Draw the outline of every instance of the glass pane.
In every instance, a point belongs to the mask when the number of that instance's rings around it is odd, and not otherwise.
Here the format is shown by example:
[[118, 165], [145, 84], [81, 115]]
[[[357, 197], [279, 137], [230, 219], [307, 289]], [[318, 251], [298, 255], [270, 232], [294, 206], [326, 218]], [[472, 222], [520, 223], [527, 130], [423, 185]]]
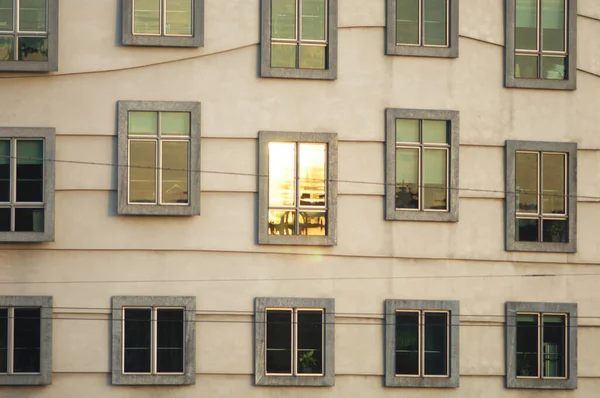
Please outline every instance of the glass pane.
[[549, 79], [555, 79], [562, 80], [566, 78], [566, 57], [554, 57], [542, 56], [542, 78]]
[[448, 335], [448, 313], [424, 313], [425, 341], [424, 375], [447, 375], [448, 355], [447, 343]]
[[396, 312], [396, 330], [395, 365], [395, 374], [400, 375], [419, 375], [419, 312]]
[[447, 0], [424, 0], [424, 45], [439, 46], [447, 46], [447, 11], [446, 4]]
[[13, 369], [15, 373], [36, 373], [40, 372], [40, 353], [41, 337], [40, 322], [41, 312], [40, 308], [14, 308], [14, 348]]
[[10, 141], [6, 140], [0, 141], [0, 202], [8, 202], [10, 199]]
[[272, 39], [296, 39], [296, 7], [295, 0], [272, 0]]
[[8, 308], [0, 308], [0, 373], [6, 373], [8, 369]]
[[543, 227], [543, 242], [553, 242], [568, 243], [568, 220], [552, 220], [544, 219], [542, 223]]
[[396, 153], [396, 208], [419, 208], [419, 149], [397, 148]]
[[161, 34], [160, 19], [160, 8], [161, 0], [134, 0], [133, 33], [136, 34]]
[[156, 161], [156, 141], [130, 141], [129, 168], [129, 201], [139, 203], [156, 203], [156, 190], [157, 168]]
[[516, 332], [517, 336], [516, 359], [516, 375], [526, 377], [535, 377], [539, 376], [538, 357], [539, 350], [538, 329], [538, 315], [533, 314], [521, 315], [517, 314], [517, 328]]
[[543, 213], [548, 214], [565, 214], [565, 205], [566, 199], [565, 195], [566, 181], [565, 175], [566, 159], [565, 154], [542, 153], [542, 173], [543, 177], [542, 188], [542, 205]]
[[11, 209], [9, 208], [0, 208], [0, 232], [6, 232], [11, 231]]
[[295, 235], [295, 217], [296, 211], [278, 210], [269, 210], [268, 231], [268, 235]]
[[161, 135], [180, 136], [190, 136], [190, 112], [161, 112]]
[[14, 47], [15, 47], [14, 42], [14, 38], [7, 36], [0, 36], [0, 61], [13, 61], [15, 56]]
[[565, 0], [543, 0], [542, 3], [542, 47], [543, 51], [565, 51]]
[[302, 0], [302, 40], [325, 40], [325, 35], [326, 7], [325, 0]]
[[325, 179], [326, 175], [326, 144], [313, 144], [303, 143], [299, 145], [299, 173], [298, 171], [299, 198], [301, 207], [310, 206], [318, 206], [322, 207], [326, 206], [326, 183]]
[[269, 206], [295, 206], [296, 181], [295, 177], [296, 169], [296, 156], [295, 158], [296, 147], [296, 143], [271, 142], [269, 145]]
[[299, 211], [299, 231], [300, 235], [325, 236], [327, 233], [327, 213], [324, 211]]
[[151, 371], [151, 309], [124, 309], [124, 366], [123, 373], [147, 373]]
[[516, 0], [516, 18], [515, 41], [516, 49], [527, 50], [537, 50], [537, 0]]
[[184, 354], [184, 309], [157, 309], [157, 358], [156, 362], [157, 366], [157, 372], [168, 372], [172, 373], [179, 372], [183, 372], [184, 362], [183, 358]]
[[44, 209], [28, 208], [15, 208], [15, 231], [26, 232], [44, 232]]
[[291, 349], [292, 339], [292, 310], [266, 310], [266, 373], [292, 374], [292, 353]]
[[128, 135], [157, 135], [158, 117], [158, 112], [129, 111], [128, 116]]
[[39, 140], [18, 140], [17, 143], [16, 188], [16, 202], [43, 202], [43, 180], [44, 176], [43, 153], [43, 141]]
[[566, 332], [566, 316], [562, 315], [543, 315], [542, 319], [543, 329], [543, 377], [565, 377], [566, 373], [566, 359], [565, 354]]
[[[0, 0], [0, 31], [9, 31], [9, 32], [14, 30], [13, 19], [13, 0]], [[0, 54], [0, 60], [2, 60], [1, 52]]]
[[419, 133], [419, 120], [401, 119], [396, 119], [396, 142], [420, 142]]
[[533, 79], [538, 78], [538, 56], [522, 55], [515, 55], [515, 78], [529, 78]]
[[297, 365], [298, 373], [303, 374], [321, 374], [323, 367], [323, 311], [299, 311], [297, 315], [298, 316], [297, 335], [297, 349], [298, 361]]
[[435, 143], [448, 144], [448, 121], [423, 120], [423, 143]]
[[188, 36], [192, 35], [192, 17], [193, 13], [192, 8], [192, 0], [166, 0], [166, 34], [171, 35], [184, 35]]
[[44, 37], [18, 37], [18, 60], [22, 61], [43, 62], [48, 60], [48, 39]]
[[539, 225], [538, 227], [539, 219], [516, 219], [516, 241], [525, 241], [534, 242], [539, 241]]
[[515, 171], [516, 177], [516, 185], [515, 189], [516, 201], [516, 211], [520, 213], [538, 213], [538, 177], [539, 173], [538, 168], [538, 153], [533, 153], [516, 152], [516, 167]]
[[46, 32], [46, 0], [20, 0], [19, 15], [19, 32]]
[[424, 149], [423, 156], [423, 209], [432, 209], [443, 210], [447, 209], [447, 197], [448, 193], [447, 186], [447, 150], [443, 149]]
[[189, 143], [186, 141], [163, 141], [162, 146], [162, 203], [188, 203], [188, 196], [189, 154]]
[[271, 67], [296, 68], [297, 46], [294, 44], [271, 44]]
[[419, 30], [419, 0], [397, 0], [396, 29], [396, 44], [411, 44], [418, 45], [420, 33]]
[[300, 63], [299, 67], [309, 69], [325, 69], [326, 65], [326, 46], [322, 46], [300, 45]]

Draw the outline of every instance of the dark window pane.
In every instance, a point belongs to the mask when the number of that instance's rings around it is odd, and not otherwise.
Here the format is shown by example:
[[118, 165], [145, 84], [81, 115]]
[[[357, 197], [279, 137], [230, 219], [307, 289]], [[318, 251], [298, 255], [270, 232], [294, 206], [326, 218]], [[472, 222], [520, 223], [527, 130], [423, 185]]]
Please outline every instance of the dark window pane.
[[447, 375], [448, 351], [447, 347], [448, 331], [448, 313], [425, 313], [424, 318], [425, 335], [424, 337], [425, 341], [424, 348], [425, 352], [424, 375]]
[[8, 308], [0, 308], [0, 373], [6, 373], [8, 368], [8, 331]]
[[323, 365], [322, 359], [323, 347], [323, 311], [298, 311], [297, 339], [298, 373], [311, 374], [318, 374], [322, 373]]
[[11, 231], [11, 209], [9, 208], [0, 208], [0, 232], [6, 232]]
[[43, 202], [43, 174], [44, 170], [43, 161], [43, 141], [39, 140], [19, 140], [17, 143], [17, 165], [16, 202]]
[[[0, 143], [0, 202], [6, 202], [10, 201], [10, 141], [6, 140], [1, 140]], [[1, 60], [1, 54], [0, 57]]]
[[545, 219], [542, 223], [543, 227], [543, 242], [553, 242], [568, 243], [568, 220], [549, 220]]
[[517, 345], [516, 354], [517, 368], [516, 372], [517, 376], [532, 377], [538, 376], [538, 354], [539, 350], [538, 329], [538, 315], [532, 314], [517, 315]]
[[539, 241], [538, 219], [516, 219], [516, 235], [515, 240], [525, 242], [535, 242]]
[[566, 77], [566, 57], [558, 57], [542, 56], [542, 78], [549, 79], [564, 80]]
[[0, 61], [14, 61], [14, 37], [10, 36], [0, 36]]
[[40, 336], [40, 322], [41, 312], [40, 308], [14, 308], [14, 358], [13, 369], [15, 373], [36, 373], [40, 372], [40, 345], [41, 341]]
[[44, 209], [28, 208], [15, 208], [15, 231], [22, 232], [44, 232]]
[[183, 372], [184, 333], [184, 309], [157, 309], [157, 372]]
[[137, 372], [139, 373], [151, 371], [151, 309], [125, 309], [124, 312], [124, 372]]
[[290, 374], [292, 371], [291, 351], [292, 331], [292, 312], [289, 310], [285, 311], [277, 310], [268, 310], [266, 313], [266, 373], [273, 373]]
[[396, 44], [409, 44], [418, 45], [420, 33], [419, 30], [419, 0], [397, 0], [396, 31]]
[[424, 45], [439, 46], [447, 46], [446, 32], [447, 34], [446, 0], [425, 0], [424, 3]]
[[395, 359], [395, 374], [400, 375], [419, 375], [419, 312], [396, 312], [396, 336]]
[[538, 56], [522, 55], [515, 55], [515, 78], [529, 78], [533, 79], [538, 78]]
[[537, 0], [516, 0], [516, 18], [515, 41], [516, 49], [525, 50], [537, 50]]
[[543, 321], [543, 373], [544, 377], [565, 377], [565, 364], [566, 360], [565, 355], [566, 329], [566, 317], [563, 315], [543, 315], [542, 319]]
[[44, 62], [48, 61], [48, 39], [45, 37], [18, 37], [18, 60], [23, 61]]

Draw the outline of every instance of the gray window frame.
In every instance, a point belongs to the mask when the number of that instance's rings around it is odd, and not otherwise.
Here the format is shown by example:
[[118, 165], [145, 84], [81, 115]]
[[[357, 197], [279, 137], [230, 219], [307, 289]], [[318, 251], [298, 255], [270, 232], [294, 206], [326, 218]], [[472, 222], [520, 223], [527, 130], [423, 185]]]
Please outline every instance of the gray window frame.
[[[506, 302], [506, 343], [505, 347], [506, 363], [506, 388], [535, 389], [577, 389], [577, 303], [571, 303], [523, 302]], [[535, 378], [518, 378], [516, 375], [517, 365], [515, 360], [516, 356], [517, 337], [516, 330], [516, 320], [518, 312], [551, 313], [565, 313], [568, 317], [567, 357], [568, 357], [567, 371], [568, 377], [561, 379], [545, 379], [541, 377]]]
[[515, 24], [516, 12], [516, 0], [505, 0], [505, 66], [504, 70], [505, 74], [504, 79], [506, 88], [548, 89], [555, 90], [576, 90], [577, 60], [577, 0], [565, 0], [568, 2], [567, 11], [566, 48], [567, 58], [566, 56], [568, 79], [563, 80], [519, 78], [515, 78], [515, 34], [516, 28]]
[[[192, 19], [193, 32], [192, 36], [168, 36], [161, 33], [161, 35], [137, 35], [133, 33], [133, 4], [135, 0], [122, 0], [122, 44], [128, 46], [143, 46], [166, 47], [182, 47], [195, 48], [204, 46], [204, 0], [193, 0], [193, 12]], [[164, 0], [161, 0], [161, 8], [162, 6]]]
[[[58, 70], [58, 21], [59, 9], [58, 0], [47, 0], [47, 8], [46, 13], [48, 46], [48, 61], [0, 61], [0, 72], [52, 72]], [[13, 32], [15, 37], [20, 35]], [[13, 0], [13, 6], [16, 4]]]
[[[506, 166], [505, 185], [506, 196], [505, 245], [506, 251], [544, 252], [567, 253], [577, 253], [577, 143], [526, 141], [507, 140], [505, 152]], [[569, 242], [564, 243], [560, 242], [524, 242], [516, 241], [516, 228], [515, 224], [516, 214], [516, 194], [515, 190], [516, 180], [516, 151], [553, 152], [567, 153], [567, 173], [566, 179], [567, 185], [567, 213]]]
[[20, 385], [48, 385], [52, 384], [52, 324], [53, 300], [51, 296], [0, 296], [0, 307], [40, 307], [40, 372], [35, 374], [28, 373], [24, 374], [12, 373], [0, 374], [0, 385], [11, 385], [15, 386]]
[[[18, 243], [53, 242], [55, 237], [55, 142], [56, 136], [54, 128], [24, 127], [0, 127], [0, 139], [44, 139], [44, 199], [43, 203], [44, 213], [44, 232], [20, 232], [14, 231], [0, 232], [0, 243], [7, 243], [11, 242]], [[11, 206], [17, 205], [11, 201]]]
[[260, 77], [282, 78], [327, 80], [333, 80], [337, 79], [338, 60], [338, 0], [326, 0], [328, 13], [327, 18], [327, 69], [312, 69], [271, 67], [271, 0], [261, 0], [261, 19], [260, 28], [261, 32], [260, 53]]
[[[385, 196], [385, 220], [408, 221], [458, 222], [459, 216], [459, 128], [460, 119], [459, 111], [447, 110], [430, 110], [387, 108], [385, 112], [386, 124], [386, 133]], [[429, 120], [444, 120], [450, 122], [450, 140], [448, 154], [449, 158], [448, 179], [448, 211], [432, 211], [396, 209], [395, 197], [396, 177], [396, 119]]]
[[[385, 387], [448, 388], [455, 388], [459, 386], [460, 363], [459, 359], [460, 327], [459, 323], [460, 309], [460, 301], [426, 300], [406, 300], [386, 299], [384, 304], [385, 336]], [[397, 310], [440, 311], [448, 311], [450, 324], [449, 329], [449, 345], [448, 349], [449, 361], [449, 377], [426, 377], [422, 376], [412, 377], [396, 376], [395, 371], [396, 319]]]
[[[433, 46], [396, 44], [396, 26], [397, 0], [386, 0], [386, 55], [407, 56], [433, 57], [442, 58], [457, 58], [459, 54], [459, 0], [448, 0], [448, 38], [448, 47]], [[419, 18], [422, 19], [422, 13]]]
[[[118, 171], [118, 215], [178, 216], [191, 216], [200, 215], [200, 173], [201, 109], [201, 102], [146, 101], [118, 101], [118, 162], [119, 166]], [[128, 155], [129, 151], [128, 130], [128, 111], [173, 112], [190, 112], [190, 169], [188, 193], [190, 202], [186, 205], [136, 204], [128, 204], [128, 190], [129, 162]]]
[[[196, 297], [192, 296], [112, 296], [112, 385], [194, 385], [196, 380]], [[184, 372], [180, 374], [123, 374], [123, 321], [123, 307], [184, 307], [185, 336], [184, 361]]]
[[[335, 357], [335, 301], [331, 298], [292, 298], [259, 297], [255, 299], [255, 318], [254, 322], [255, 342], [255, 351], [254, 355], [255, 363], [255, 386], [300, 386], [313, 387], [334, 385]], [[265, 347], [266, 341], [265, 334], [266, 312], [267, 308], [322, 308], [324, 312], [324, 363], [322, 376], [275, 376], [266, 374]]]
[[[259, 159], [258, 192], [258, 244], [283, 245], [332, 246], [337, 245], [337, 206], [338, 150], [337, 133], [289, 132], [261, 131], [258, 133]], [[268, 235], [269, 196], [269, 150], [268, 146], [270, 142], [320, 143], [327, 143], [327, 185], [326, 189], [327, 207], [327, 229], [328, 233], [326, 236], [282, 235]]]

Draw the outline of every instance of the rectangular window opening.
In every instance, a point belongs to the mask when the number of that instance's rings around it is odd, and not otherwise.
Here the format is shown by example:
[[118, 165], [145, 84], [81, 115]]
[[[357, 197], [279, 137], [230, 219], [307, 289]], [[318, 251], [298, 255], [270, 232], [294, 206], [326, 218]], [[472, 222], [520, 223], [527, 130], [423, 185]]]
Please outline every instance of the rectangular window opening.
[[17, 307], [0, 308], [0, 373], [19, 375], [34, 374], [40, 374], [41, 370], [41, 308]]

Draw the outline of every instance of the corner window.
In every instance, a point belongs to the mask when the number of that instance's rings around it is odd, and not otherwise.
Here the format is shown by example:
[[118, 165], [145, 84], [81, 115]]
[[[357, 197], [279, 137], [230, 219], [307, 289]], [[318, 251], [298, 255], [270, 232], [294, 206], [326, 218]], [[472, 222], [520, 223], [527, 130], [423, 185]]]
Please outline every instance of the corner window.
[[52, 374], [51, 346], [52, 340], [52, 297], [29, 297], [25, 296], [5, 297], [0, 296], [0, 385], [44, 385], [51, 384]]
[[333, 339], [334, 305], [332, 299], [257, 298], [255, 303], [256, 353], [256, 385], [323, 386], [333, 385]]
[[507, 243], [507, 250], [524, 251], [576, 252], [576, 197], [570, 193], [576, 191], [575, 171], [576, 167], [576, 144], [564, 143], [544, 143], [513, 141], [507, 141]]
[[387, 14], [386, 41], [386, 54], [391, 55], [400, 55], [438, 57], [454, 58], [458, 57], [458, 0], [386, 0]]
[[337, 79], [337, 14], [338, 0], [262, 0], [261, 9], [262, 16], [261, 37], [261, 77], [271, 77], [311, 79]]
[[119, 164], [128, 165], [119, 169], [119, 214], [190, 216], [200, 214], [199, 192], [200, 188], [200, 103], [192, 102], [155, 102], [119, 101]]
[[547, 303], [528, 303], [508, 302], [507, 307], [507, 384], [507, 388], [516, 388], [573, 389], [577, 387], [576, 350], [576, 328], [577, 304]]
[[123, 25], [122, 40], [124, 45], [147, 46], [183, 47], [202, 47], [204, 38], [204, 0], [123, 0]]
[[459, 116], [457, 111], [412, 110], [408, 109], [386, 109], [386, 220], [432, 221], [458, 221], [458, 127]]
[[0, 242], [45, 242], [54, 240], [54, 161], [55, 135], [54, 129], [48, 128], [0, 128]]
[[56, 71], [58, 67], [58, 0], [0, 0], [0, 71], [8, 72], [12, 71], [25, 72], [43, 72]]
[[423, 301], [401, 300], [386, 300], [385, 305], [386, 313], [386, 387], [458, 387], [458, 381], [459, 303], [455, 301]]
[[113, 297], [113, 384], [195, 384], [195, 297]]
[[318, 245], [335, 245], [337, 234], [337, 184], [337, 135], [329, 133], [305, 133], [259, 132], [259, 244]]
[[506, 14], [506, 87], [513, 87], [547, 89], [559, 89], [574, 90], [576, 86], [576, 36], [577, 4], [576, 0], [508, 0]]

